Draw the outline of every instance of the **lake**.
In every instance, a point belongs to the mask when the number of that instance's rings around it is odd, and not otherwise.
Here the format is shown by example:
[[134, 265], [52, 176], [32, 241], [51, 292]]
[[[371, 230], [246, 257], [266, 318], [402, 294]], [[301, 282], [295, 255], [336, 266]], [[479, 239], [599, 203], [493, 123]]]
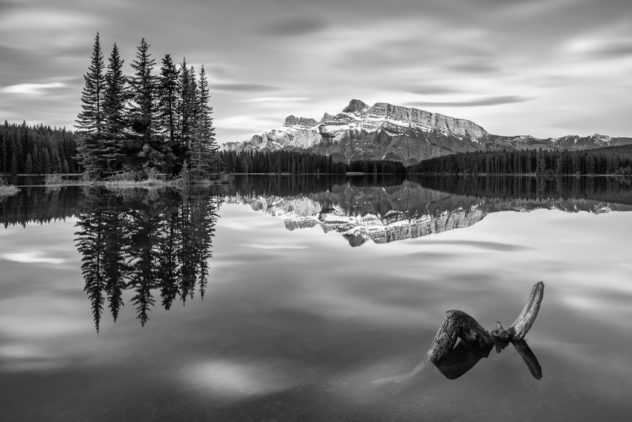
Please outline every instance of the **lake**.
[[[629, 180], [606, 178], [457, 178], [423, 177], [410, 181], [395, 177], [238, 177], [232, 186], [188, 191], [109, 190], [81, 187], [53, 189], [26, 187], [17, 195], [0, 200], [0, 421], [449, 421], [511, 420], [516, 421], [628, 421], [632, 415], [632, 187]], [[417, 374], [410, 373], [424, 357], [448, 309], [462, 309], [490, 330], [499, 320], [506, 327], [515, 320], [535, 282], [546, 283], [540, 312], [527, 337], [528, 358], [512, 346], [445, 367], [429, 365]]]

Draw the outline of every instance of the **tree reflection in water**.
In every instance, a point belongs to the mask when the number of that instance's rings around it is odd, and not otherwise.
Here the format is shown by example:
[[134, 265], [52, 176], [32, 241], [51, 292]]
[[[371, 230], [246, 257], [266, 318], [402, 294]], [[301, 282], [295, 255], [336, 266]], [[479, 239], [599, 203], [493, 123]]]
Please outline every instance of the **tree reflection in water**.
[[150, 310], [155, 306], [159, 294], [162, 307], [168, 310], [177, 298], [183, 302], [194, 297], [196, 291], [203, 298], [209, 275], [209, 260], [212, 255], [212, 243], [221, 200], [205, 192], [184, 192], [170, 191], [157, 193], [138, 190], [127, 190], [115, 193], [100, 189], [92, 189], [87, 192], [76, 226], [75, 241], [77, 249], [82, 257], [82, 272], [85, 283], [84, 289], [90, 300], [95, 328], [99, 331], [103, 310], [106, 304], [116, 322], [124, 302], [124, 291], [132, 292], [130, 302], [135, 309], [137, 318], [143, 326], [148, 322]]

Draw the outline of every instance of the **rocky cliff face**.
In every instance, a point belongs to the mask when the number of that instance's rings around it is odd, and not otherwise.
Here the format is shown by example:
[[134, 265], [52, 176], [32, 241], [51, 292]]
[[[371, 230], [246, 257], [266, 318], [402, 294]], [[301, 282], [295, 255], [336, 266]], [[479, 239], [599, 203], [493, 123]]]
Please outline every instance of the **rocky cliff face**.
[[572, 150], [632, 144], [632, 138], [611, 138], [600, 134], [587, 137], [569, 136], [558, 138], [539, 139], [528, 136], [509, 137], [489, 134], [484, 128], [469, 120], [456, 118], [413, 108], [398, 106], [381, 102], [370, 106], [360, 100], [354, 99], [339, 113], [334, 115], [326, 113], [319, 122], [311, 118], [288, 116], [282, 129], [272, 130], [252, 137], [249, 141], [223, 144], [225, 149], [240, 151], [260, 150], [299, 149], [330, 156], [336, 161], [349, 161], [361, 159], [384, 159], [413, 164], [428, 158], [462, 152], [510, 149], [565, 149]]

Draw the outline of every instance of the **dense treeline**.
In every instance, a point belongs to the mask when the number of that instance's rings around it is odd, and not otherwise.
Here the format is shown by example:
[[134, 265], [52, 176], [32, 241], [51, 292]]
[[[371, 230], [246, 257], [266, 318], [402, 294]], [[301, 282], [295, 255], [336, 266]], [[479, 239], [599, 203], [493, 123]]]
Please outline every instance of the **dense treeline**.
[[401, 162], [385, 160], [357, 160], [350, 162], [347, 166], [347, 171], [352, 172], [375, 173], [373, 174], [381, 173], [406, 174], [406, 169]]
[[409, 175], [408, 179], [426, 188], [455, 194], [483, 198], [496, 198], [506, 200], [521, 199], [525, 200], [568, 199], [587, 199], [626, 204], [632, 204], [632, 181], [628, 178], [594, 177], [557, 177], [553, 176], [539, 177], [524, 176], [512, 177], [506, 177], [502, 175], [476, 176], [459, 176], [429, 175]]
[[402, 163], [393, 161], [373, 160], [360, 160], [349, 163], [334, 163], [331, 157], [327, 156], [297, 151], [248, 151], [244, 152], [226, 151], [220, 152], [220, 158], [226, 171], [233, 173], [305, 173], [328, 174], [343, 174], [349, 172], [405, 174], [406, 170]]
[[331, 157], [303, 152], [295, 151], [286, 151], [280, 150], [271, 152], [257, 151], [240, 152], [230, 151], [224, 151], [220, 152], [220, 158], [226, 171], [232, 173], [343, 173], [347, 171], [344, 163], [333, 163]]
[[622, 154], [620, 149], [612, 148], [603, 148], [596, 150], [570, 151], [552, 151], [532, 150], [516, 151], [476, 152], [464, 153], [438, 157], [423, 161], [416, 165], [408, 167], [408, 173], [466, 174], [530, 174], [545, 175], [549, 174], [568, 175], [616, 174], [623, 175], [632, 175], [632, 157], [628, 154]]
[[64, 129], [58, 129], [41, 125], [32, 127], [25, 124], [9, 124], [6, 120], [0, 128], [0, 172], [7, 175], [26, 174], [71, 173], [77, 173], [82, 170], [74, 158], [76, 154], [76, 135]]
[[141, 177], [154, 173], [162, 173], [170, 175], [182, 174], [191, 179], [204, 179], [218, 175], [221, 171], [217, 153], [219, 148], [215, 139], [208, 81], [203, 65], [198, 72], [184, 60], [177, 66], [169, 54], [164, 55], [158, 75], [154, 70], [156, 63], [149, 51], [149, 45], [143, 38], [138, 46], [135, 58], [131, 63], [132, 75], [126, 75], [123, 71], [124, 60], [120, 57], [118, 47], [114, 44], [106, 66], [101, 47], [99, 34], [96, 35], [90, 65], [84, 77], [84, 86], [81, 99], [82, 110], [77, 117], [76, 124], [79, 133], [77, 158], [89, 179], [99, 179], [123, 172]]

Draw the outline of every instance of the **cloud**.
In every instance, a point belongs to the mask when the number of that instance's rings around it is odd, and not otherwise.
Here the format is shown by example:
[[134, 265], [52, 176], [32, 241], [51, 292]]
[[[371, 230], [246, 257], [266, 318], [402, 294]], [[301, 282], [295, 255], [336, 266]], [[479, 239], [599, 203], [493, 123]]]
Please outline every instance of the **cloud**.
[[247, 103], [286, 103], [299, 102], [310, 101], [311, 99], [307, 97], [257, 97], [259, 98], [245, 99], [240, 102]]
[[273, 91], [278, 89], [277, 87], [269, 85], [254, 83], [214, 83], [211, 88], [217, 91], [247, 92], [268, 91]]
[[408, 102], [407, 105], [415, 107], [434, 107], [432, 106], [441, 107], [461, 107], [484, 106], [490, 106], [525, 102], [533, 99], [533, 98], [518, 96], [497, 96], [493, 97], [488, 97], [469, 100], [457, 101], [418, 101]]
[[57, 89], [66, 87], [66, 84], [59, 82], [52, 82], [50, 83], [26, 83], [11, 85], [1, 88], [0, 87], [0, 92], [7, 94], [28, 95], [35, 96], [42, 95], [46, 94], [46, 91], [50, 89]]
[[31, 264], [43, 263], [48, 264], [61, 264], [65, 262], [65, 260], [60, 258], [56, 258], [47, 256], [44, 252], [38, 251], [30, 251], [32, 252], [27, 252], [9, 253], [1, 255], [0, 257], [5, 259], [9, 261]]
[[274, 119], [272, 118], [268, 119], [261, 117], [250, 115], [238, 115], [229, 117], [217, 119], [215, 121], [216, 127], [224, 129], [240, 129], [245, 130], [252, 129], [261, 130], [261, 128], [269, 128], [277, 124], [279, 119]]
[[428, 84], [426, 85], [415, 85], [407, 87], [402, 87], [401, 89], [406, 92], [414, 94], [428, 95], [429, 94], [446, 94], [460, 92], [457, 88], [453, 86], [444, 85], [440, 84], [432, 85], [434, 84]]
[[277, 37], [297, 36], [321, 31], [327, 27], [326, 21], [321, 18], [313, 16], [309, 17], [305, 16], [303, 17], [296, 17], [270, 22], [258, 28], [258, 32], [265, 35], [269, 35]]
[[444, 66], [449, 70], [471, 74], [485, 74], [494, 73], [500, 70], [499, 66], [493, 62], [481, 60], [469, 60]]
[[615, 41], [609, 42], [588, 50], [585, 53], [590, 56], [597, 58], [610, 59], [626, 58], [632, 56], [632, 40], [622, 40], [620, 41]]

